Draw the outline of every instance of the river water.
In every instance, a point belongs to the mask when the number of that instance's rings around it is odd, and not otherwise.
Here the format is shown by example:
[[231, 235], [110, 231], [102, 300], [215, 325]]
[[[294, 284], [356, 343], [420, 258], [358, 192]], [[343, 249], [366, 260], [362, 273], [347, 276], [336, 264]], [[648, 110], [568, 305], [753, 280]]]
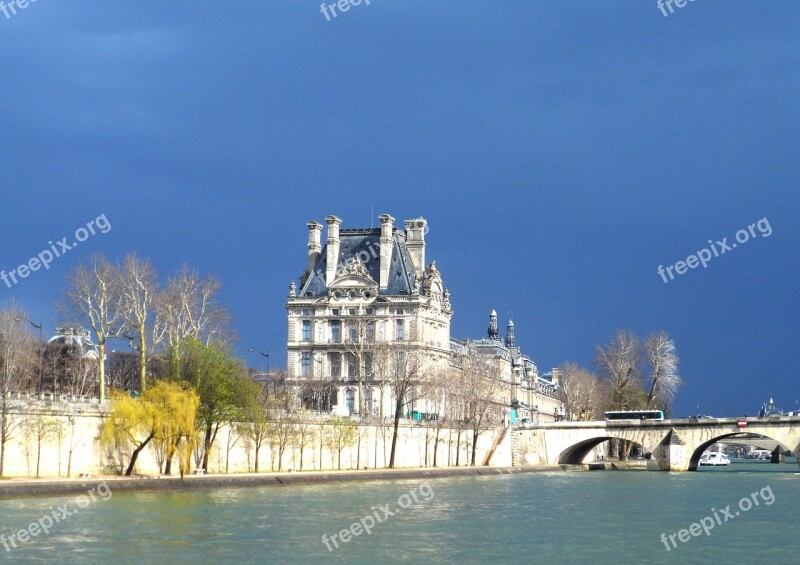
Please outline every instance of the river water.
[[[47, 534], [39, 533], [8, 551], [0, 543], [0, 562], [109, 564], [228, 563], [523, 563], [800, 563], [800, 469], [794, 461], [783, 465], [737, 462], [725, 469], [704, 469], [696, 473], [612, 472], [539, 473], [440, 479], [168, 493], [119, 493], [84, 501], [86, 508], [80, 508], [75, 497], [0, 500], [0, 534], [8, 536], [54, 512], [60, 519]], [[678, 533], [704, 520], [709, 534], [685, 532], [683, 542]], [[72, 514], [64, 517], [58, 506]]]

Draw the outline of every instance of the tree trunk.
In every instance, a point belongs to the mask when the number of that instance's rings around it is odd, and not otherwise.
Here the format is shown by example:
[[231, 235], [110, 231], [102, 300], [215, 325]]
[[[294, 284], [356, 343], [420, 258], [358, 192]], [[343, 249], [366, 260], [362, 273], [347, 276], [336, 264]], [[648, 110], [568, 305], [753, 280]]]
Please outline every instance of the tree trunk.
[[436, 433], [434, 441], [433, 465], [433, 467], [437, 467], [437, 462], [438, 446], [439, 442], [440, 428], [436, 427]]
[[145, 441], [138, 447], [134, 451], [132, 455], [130, 463], [125, 473], [125, 476], [131, 476], [132, 473], [139, 455], [141, 452], [147, 445], [154, 436], [154, 433], [151, 433]]
[[99, 401], [102, 405], [105, 401], [105, 339], [99, 341], [98, 346], [99, 378]]
[[299, 470], [302, 471], [303, 470], [304, 448], [304, 442], [306, 441], [305, 436], [304, 436], [300, 438], [300, 451], [299, 466]]
[[6, 449], [5, 447], [8, 440], [7, 436], [7, 432], [6, 421], [7, 415], [2, 413], [2, 420], [0, 420], [0, 477], [4, 477], [4, 464], [6, 453]]
[[140, 384], [141, 392], [145, 391], [147, 386], [146, 381], [146, 352], [145, 325], [143, 321], [138, 328], [139, 336], [139, 351], [140, 373]]
[[206, 425], [206, 428], [204, 438], [204, 451], [202, 461], [202, 468], [205, 473], [209, 472], [208, 471], [208, 462], [210, 450], [212, 443], [212, 424], [209, 420]]
[[[360, 422], [359, 421], [358, 429], [358, 433], [357, 456], [357, 461], [356, 468], [360, 470], [360, 464], [361, 446], [362, 438]], [[351, 459], [351, 466], [352, 464], [352, 458]], [[352, 457], [352, 452], [351, 451], [351, 455]]]
[[36, 474], [36, 478], [40, 478], [40, 470], [41, 448], [41, 444], [42, 442], [40, 437], [37, 442], [37, 453]]
[[396, 402], [394, 419], [393, 430], [393, 435], [390, 454], [389, 468], [394, 468], [395, 464], [396, 447], [398, 436], [399, 423], [402, 406], [402, 396], [398, 396]]
[[475, 467], [476, 454], [477, 442], [479, 434], [479, 430], [475, 427], [473, 430], [473, 439], [472, 446], [471, 461], [470, 465]]

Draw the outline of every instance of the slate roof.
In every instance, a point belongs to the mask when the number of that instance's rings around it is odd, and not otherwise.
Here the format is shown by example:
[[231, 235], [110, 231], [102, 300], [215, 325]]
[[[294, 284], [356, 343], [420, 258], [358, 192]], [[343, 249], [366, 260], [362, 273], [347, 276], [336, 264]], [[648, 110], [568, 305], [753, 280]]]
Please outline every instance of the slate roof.
[[[340, 229], [340, 244], [337, 268], [342, 268], [360, 254], [360, 260], [375, 282], [380, 283], [380, 243], [381, 231], [379, 227], [374, 229]], [[417, 274], [406, 246], [404, 233], [395, 228], [393, 235], [393, 249], [387, 289], [379, 288], [379, 295], [384, 296], [410, 295], [415, 285]], [[326, 296], [328, 288], [325, 279], [327, 264], [327, 242], [322, 251], [320, 257], [311, 274], [298, 294], [298, 297], [315, 296]], [[419, 293], [424, 294], [422, 287]]]

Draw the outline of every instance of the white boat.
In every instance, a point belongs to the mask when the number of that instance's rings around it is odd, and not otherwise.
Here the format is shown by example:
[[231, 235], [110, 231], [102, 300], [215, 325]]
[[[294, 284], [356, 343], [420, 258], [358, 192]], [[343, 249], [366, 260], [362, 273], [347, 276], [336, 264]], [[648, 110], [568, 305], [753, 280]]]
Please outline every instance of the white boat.
[[730, 459], [726, 454], [719, 452], [704, 452], [699, 461], [699, 465], [704, 466], [726, 466], [730, 464]]

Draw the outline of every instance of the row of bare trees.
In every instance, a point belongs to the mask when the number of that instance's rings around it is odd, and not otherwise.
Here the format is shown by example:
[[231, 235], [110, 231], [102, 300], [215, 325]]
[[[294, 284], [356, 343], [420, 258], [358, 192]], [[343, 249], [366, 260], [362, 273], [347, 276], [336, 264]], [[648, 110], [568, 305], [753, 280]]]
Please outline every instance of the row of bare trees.
[[678, 368], [679, 361], [674, 341], [665, 331], [657, 332], [646, 337], [643, 341], [630, 331], [618, 330], [613, 341], [597, 348], [595, 362], [599, 375], [570, 361], [559, 368], [561, 398], [565, 405], [567, 418], [573, 420], [597, 420], [602, 418], [605, 410], [627, 410], [660, 409], [667, 410], [682, 383]]
[[148, 382], [148, 365], [155, 354], [167, 355], [175, 352], [184, 338], [194, 338], [207, 345], [211, 343], [229, 344], [233, 337], [230, 327], [230, 315], [216, 300], [221, 283], [213, 276], [203, 278], [186, 265], [162, 287], [151, 261], [129, 254], [121, 263], [112, 263], [100, 254], [94, 254], [86, 264], [79, 264], [67, 275], [67, 285], [60, 308], [66, 321], [79, 325], [89, 324], [98, 346], [98, 376], [100, 401], [105, 401], [106, 344], [113, 339], [127, 339], [139, 355], [139, 377], [141, 389], [146, 390]]
[[[436, 462], [441, 427], [447, 426], [456, 428], [460, 444], [461, 435], [469, 430], [472, 436], [471, 462], [474, 466], [477, 440], [482, 433], [498, 424], [502, 419], [500, 371], [496, 361], [480, 354], [472, 344], [466, 343], [464, 352], [453, 360], [419, 346], [414, 328], [405, 335], [392, 334], [388, 320], [363, 312], [342, 317], [340, 343], [352, 362], [354, 371], [348, 376], [357, 386], [358, 406], [355, 411], [363, 421], [375, 410], [365, 405], [365, 391], [377, 387], [379, 392], [377, 416], [379, 422], [385, 422], [385, 399], [392, 399], [391, 415], [391, 444], [388, 467], [395, 467], [400, 423], [415, 406], [427, 405], [426, 415], [434, 414], [434, 466]], [[360, 466], [361, 438], [358, 437], [358, 454]], [[461, 450], [457, 450], [457, 465]]]

